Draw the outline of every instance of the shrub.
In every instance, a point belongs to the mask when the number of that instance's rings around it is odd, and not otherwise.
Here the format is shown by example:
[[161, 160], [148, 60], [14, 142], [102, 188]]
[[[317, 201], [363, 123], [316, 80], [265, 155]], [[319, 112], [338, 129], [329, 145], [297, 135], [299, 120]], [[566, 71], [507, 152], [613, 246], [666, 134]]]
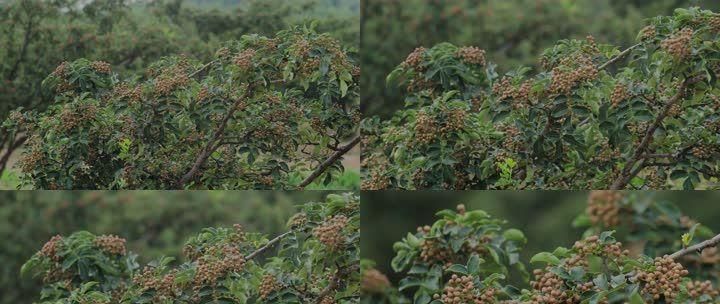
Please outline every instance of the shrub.
[[[360, 140], [355, 139], [345, 146], [341, 142], [354, 134], [359, 119], [357, 78], [359, 71], [352, 54], [326, 34], [317, 34], [309, 27], [295, 27], [270, 38], [250, 34], [237, 41], [230, 41], [217, 51], [216, 59], [204, 65], [188, 57], [167, 57], [149, 66], [145, 74], [126, 80], [119, 80], [107, 63], [82, 59], [61, 64], [42, 84], [55, 94], [55, 103], [43, 112], [14, 112], [4, 126], [17, 131], [24, 130], [30, 137], [20, 162], [24, 180], [33, 187], [45, 189], [105, 189], [228, 188], [233, 189], [303, 187], [322, 175], [328, 184], [334, 173], [344, 169], [338, 160]], [[289, 173], [316, 169], [301, 185], [289, 185], [287, 181]]]
[[[689, 228], [675, 205], [665, 202], [657, 202], [646, 196], [613, 192], [593, 192], [588, 205], [588, 214], [580, 216], [581, 220], [595, 226], [569, 248], [559, 247], [553, 251], [537, 253], [529, 261], [535, 266], [530, 279], [522, 263], [517, 258], [526, 239], [520, 230], [502, 228], [504, 223], [479, 210], [467, 211], [461, 204], [456, 211], [445, 210], [438, 213], [439, 219], [429, 226], [421, 227], [393, 246], [396, 254], [391, 263], [392, 269], [403, 277], [395, 289], [386, 277], [373, 268], [372, 262], [364, 261], [362, 283], [363, 303], [410, 303], [405, 295], [411, 295], [413, 303], [697, 303], [716, 303], [719, 299], [717, 270], [718, 265], [716, 245], [720, 242], [720, 235], [714, 235], [706, 228], [693, 224]], [[600, 214], [613, 214], [613, 208], [598, 208], [598, 204], [608, 204], [628, 211], [628, 217], [616, 222], [612, 216], [596, 216]], [[624, 225], [631, 227], [632, 233], [615, 233], [612, 229]], [[678, 231], [688, 232], [682, 239], [676, 239]], [[701, 235], [711, 237], [703, 242], [696, 239]], [[639, 250], [632, 243], [641, 243], [644, 248]], [[508, 282], [520, 282], [515, 287]], [[657, 256], [644, 254], [652, 251]]]
[[369, 118], [362, 122], [364, 153], [364, 189], [402, 188], [407, 189], [553, 189], [694, 188], [712, 185], [720, 175], [717, 109], [720, 105], [717, 90], [719, 14], [693, 8], [676, 10], [674, 15], [653, 18], [638, 36], [638, 44], [622, 51], [612, 45], [597, 44], [592, 37], [582, 40], [561, 40], [553, 47], [544, 51], [540, 59], [544, 71], [534, 75], [527, 75], [530, 68], [520, 67], [500, 77], [481, 49], [443, 43], [429, 49], [418, 48], [387, 78], [388, 82], [401, 84], [406, 89], [405, 108], [389, 119]]
[[229, 228], [208, 228], [186, 242], [183, 252], [189, 261], [173, 266], [173, 258], [165, 257], [154, 261], [141, 268], [136, 261], [137, 256], [126, 248], [124, 239], [117, 236], [97, 236], [85, 231], [65, 237], [55, 236], [22, 267], [22, 273], [43, 276], [44, 287], [40, 295], [41, 303], [353, 303], [359, 300], [359, 215], [359, 197], [347, 195], [328, 195], [325, 202], [304, 204], [300, 212], [289, 220], [286, 232], [271, 238], [264, 234], [247, 232], [239, 225]]

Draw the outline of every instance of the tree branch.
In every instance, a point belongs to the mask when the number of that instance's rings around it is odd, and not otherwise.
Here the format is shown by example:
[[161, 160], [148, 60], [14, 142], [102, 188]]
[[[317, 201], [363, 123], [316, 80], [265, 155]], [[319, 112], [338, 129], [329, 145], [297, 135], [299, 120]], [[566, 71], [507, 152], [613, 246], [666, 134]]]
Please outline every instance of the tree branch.
[[716, 247], [720, 242], [720, 233], [712, 238], [691, 246], [682, 249], [668, 256], [671, 258], [676, 259], [686, 255], [695, 252], [700, 253], [705, 249], [711, 247]]
[[676, 94], [669, 99], [665, 105], [662, 111], [653, 122], [651, 126], [647, 129], [643, 138], [637, 148], [634, 154], [626, 163], [621, 174], [615, 181], [610, 188], [612, 190], [619, 190], [624, 188], [633, 176], [632, 173], [633, 168], [637, 162], [641, 159], [646, 151], [647, 147], [652, 139], [655, 132], [662, 123], [664, 119], [668, 116], [672, 106], [679, 102], [685, 95], [687, 87], [702, 80], [703, 78], [699, 76], [693, 78], [687, 79], [681, 83]]
[[215, 59], [217, 60], [213, 60], [207, 63], [200, 68], [194, 72], [188, 75], [189, 78], [192, 78], [208, 68], [213, 64], [217, 62], [219, 60]]
[[5, 171], [10, 157], [14, 151], [18, 148], [27, 140], [27, 136], [20, 136], [22, 137], [16, 139], [12, 138], [11, 137], [11, 142], [6, 151], [0, 160], [0, 176]]
[[340, 282], [342, 282], [344, 278], [348, 276], [350, 273], [359, 269], [359, 264], [352, 264], [352, 265], [341, 268], [337, 270], [331, 279], [329, 284], [318, 294], [317, 299], [317, 303], [322, 303], [323, 298], [329, 295], [332, 291], [336, 289]]
[[255, 251], [251, 253], [245, 257], [245, 260], [248, 261], [254, 258], [267, 250], [271, 247], [272, 247], [284, 238], [294, 232], [295, 231], [291, 230], [277, 236], [271, 240], [266, 244]]
[[212, 153], [220, 146], [219, 144], [224, 134], [223, 134], [230, 119], [238, 109], [240, 104], [252, 93], [252, 89], [248, 88], [244, 94], [234, 102], [231, 108], [221, 122], [213, 136], [197, 157], [192, 167], [178, 182], [176, 186], [177, 189], [182, 189], [189, 181], [193, 179], [200, 169], [200, 168], [207, 160]]
[[334, 163], [356, 145], [360, 142], [360, 136], [357, 136], [348, 144], [340, 148], [327, 159], [318, 167], [304, 180], [297, 186], [298, 190], [302, 190], [320, 176], [328, 167]]
[[614, 64], [614, 63], [628, 55], [630, 52], [642, 44], [638, 43], [626, 49], [605, 63], [599, 66], [597, 70], [601, 70], [604, 69], [610, 65]]

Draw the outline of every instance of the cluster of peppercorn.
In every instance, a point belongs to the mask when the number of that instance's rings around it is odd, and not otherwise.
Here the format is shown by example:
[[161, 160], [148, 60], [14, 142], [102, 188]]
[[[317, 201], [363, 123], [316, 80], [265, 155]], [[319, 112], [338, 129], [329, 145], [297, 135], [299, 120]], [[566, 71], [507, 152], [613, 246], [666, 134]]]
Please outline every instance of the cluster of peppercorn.
[[497, 100], [501, 101], [510, 99], [513, 100], [512, 106], [514, 110], [526, 108], [530, 105], [534, 104], [534, 98], [539, 97], [532, 93], [532, 88], [535, 83], [533, 79], [528, 79], [522, 82], [519, 87], [515, 87], [512, 83], [512, 78], [508, 76], [504, 76], [501, 80], [492, 86], [492, 94], [497, 97]]
[[232, 58], [232, 62], [242, 70], [247, 72], [253, 66], [254, 58], [257, 52], [253, 49], [247, 49], [237, 54]]
[[130, 88], [129, 84], [125, 83], [122, 83], [115, 86], [113, 95], [118, 97], [122, 99], [128, 99], [130, 105], [139, 102], [142, 98], [142, 86], [138, 85], [134, 86], [134, 88]]
[[720, 16], [716, 14], [709, 18], [708, 23], [713, 30], [716, 31], [720, 31]]
[[720, 292], [713, 286], [712, 282], [708, 280], [704, 281], [699, 281], [694, 281], [686, 282], [685, 287], [687, 290], [688, 297], [694, 300], [699, 300], [705, 296], [713, 299], [719, 296]]
[[126, 255], [126, 245], [125, 247], [126, 240], [115, 235], [105, 235], [99, 236], [93, 242], [96, 247], [98, 247], [108, 253], [122, 256]]
[[436, 138], [437, 134], [437, 127], [436, 129], [434, 118], [430, 116], [430, 114], [424, 112], [420, 112], [417, 116], [415, 122], [415, 126], [414, 133], [416, 138], [418, 142], [426, 144], [432, 142]]
[[365, 190], [378, 190], [387, 189], [391, 184], [390, 179], [380, 170], [373, 170], [368, 177], [363, 179], [361, 184], [361, 188]]
[[565, 283], [559, 276], [548, 269], [544, 270], [537, 269], [532, 272], [535, 278], [530, 284], [535, 292], [532, 295], [529, 303], [534, 304], [546, 303], [549, 304], [572, 303], [579, 302], [580, 298], [579, 294], [573, 294], [572, 291], [566, 288]]
[[421, 144], [428, 144], [439, 138], [447, 138], [455, 133], [465, 129], [468, 117], [468, 113], [465, 109], [455, 108], [448, 108], [442, 106], [434, 112], [433, 110], [419, 112], [416, 117], [414, 123], [414, 132], [415, 140]]
[[700, 159], [711, 159], [712, 157], [717, 151], [718, 150], [716, 146], [707, 144], [703, 144], [705, 145], [699, 145], [692, 147], [690, 151], [693, 156]]
[[228, 240], [230, 244], [219, 244], [213, 245], [204, 250], [204, 254], [196, 260], [197, 265], [192, 283], [192, 292], [196, 297], [200, 296], [203, 289], [209, 286], [215, 292], [219, 291], [217, 287], [224, 284], [224, 280], [233, 274], [241, 274], [245, 270], [246, 260], [245, 256], [238, 247], [232, 240]]
[[617, 83], [614, 88], [611, 94], [611, 103], [612, 107], [616, 107], [622, 102], [630, 98], [632, 96], [631, 95], [628, 90], [626, 85], [622, 83]]
[[468, 64], [479, 65], [485, 65], [485, 51], [477, 47], [473, 47], [471, 46], [469, 47], [460, 47], [457, 51], [455, 56], [461, 58], [464, 62]]
[[111, 71], [111, 67], [109, 63], [102, 61], [95, 61], [91, 63], [91, 68], [96, 71], [100, 73], [106, 74], [110, 74]]
[[504, 133], [504, 139], [502, 147], [510, 151], [516, 152], [520, 152], [524, 147], [522, 138], [521, 137], [521, 130], [517, 126], [513, 125], [502, 125], [497, 129]]
[[164, 96], [168, 95], [177, 89], [186, 86], [191, 80], [187, 73], [182, 65], [177, 66], [163, 69], [161, 73], [155, 80], [154, 88], [154, 92], [159, 96]]
[[386, 276], [382, 273], [376, 269], [371, 268], [369, 269], [363, 270], [361, 281], [361, 291], [369, 293], [385, 293], [390, 286], [391, 288], [391, 284]]
[[666, 176], [661, 172], [656, 171], [658, 170], [653, 170], [646, 174], [645, 179], [645, 185], [646, 185], [648, 189], [661, 189], [666, 185], [667, 181], [667, 176]]
[[60, 124], [58, 124], [58, 130], [65, 132], [74, 128], [80, 125], [85, 122], [90, 121], [95, 118], [98, 110], [97, 106], [91, 103], [85, 103], [76, 105], [68, 104], [64, 105], [60, 113]]
[[563, 94], [570, 95], [570, 91], [576, 86], [586, 81], [590, 81], [596, 79], [599, 71], [598, 71], [597, 67], [587, 55], [581, 54], [577, 54], [561, 59], [560, 64], [552, 69], [552, 73], [551, 84], [548, 90], [552, 94]]
[[640, 32], [640, 36], [643, 41], [650, 40], [656, 37], [656, 30], [654, 26], [645, 26]]
[[648, 270], [638, 269], [634, 279], [644, 283], [643, 285], [642, 292], [648, 300], [657, 301], [663, 298], [666, 303], [672, 303], [679, 294], [683, 278], [688, 275], [688, 271], [680, 264], [676, 262], [671, 258], [667, 256], [654, 258], [653, 262], [652, 269]]
[[[597, 290], [594, 281], [586, 282], [580, 282], [563, 279], [553, 269], [554, 266], [549, 266], [544, 269], [537, 269], [533, 271], [535, 278], [531, 283], [533, 290], [530, 303], [545, 303], [549, 304], [572, 303], [580, 303], [583, 293]], [[597, 234], [586, 238], [575, 243], [572, 248], [572, 255], [562, 260], [559, 266], [565, 271], [569, 271], [573, 268], [578, 267], [584, 268], [588, 267], [588, 256], [596, 256], [605, 259], [608, 264], [612, 263], [617, 265], [623, 258], [628, 256], [629, 252], [622, 249], [622, 244], [618, 242], [608, 241], [603, 242]], [[600, 303], [608, 303], [606, 298], [602, 298]]]
[[334, 251], [342, 249], [345, 245], [346, 236], [342, 234], [348, 223], [348, 218], [344, 215], [336, 215], [331, 218], [319, 226], [315, 227], [313, 230], [313, 236], [326, 246], [329, 251]]
[[290, 228], [295, 229], [303, 227], [307, 224], [308, 220], [307, 214], [305, 213], [298, 213], [294, 215], [293, 215], [290, 220], [289, 219], [288, 225]]
[[593, 160], [603, 164], [610, 163], [619, 158], [621, 155], [619, 148], [615, 147], [616, 148], [611, 147], [608, 141], [603, 141], [602, 145], [599, 146], [600, 151], [597, 155], [593, 157]]
[[39, 255], [46, 257], [56, 262], [58, 262], [60, 258], [57, 254], [58, 250], [62, 243], [63, 238], [59, 235], [55, 235], [47, 242], [43, 246], [39, 252]]
[[678, 60], [683, 59], [689, 56], [691, 52], [692, 48], [691, 44], [694, 32], [692, 28], [683, 28], [683, 29], [674, 34], [670, 37], [666, 39], [661, 42], [661, 47], [671, 55]]
[[[534, 291], [532, 294], [530, 303], [580, 303], [582, 294], [596, 289], [595, 282], [577, 282], [567, 281], [559, 276], [556, 271], [553, 271], [551, 265], [543, 269], [537, 269], [533, 271], [535, 278], [531, 283]], [[602, 257], [614, 261], [618, 261], [629, 254], [627, 251], [622, 249], [622, 245], [618, 242], [611, 242], [603, 243], [598, 236], [594, 235], [586, 238], [583, 240], [575, 242], [572, 248], [573, 255], [565, 259], [560, 265], [566, 271], [574, 267], [588, 267], [588, 256], [592, 255]], [[599, 301], [602, 303], [608, 303], [606, 298]]]
[[280, 287], [275, 276], [269, 274], [264, 276], [263, 276], [259, 289], [259, 296], [261, 300], [264, 300], [268, 298], [273, 292], [277, 291]]
[[496, 302], [495, 297], [496, 289], [492, 287], [488, 287], [483, 289], [479, 289], [476, 287], [475, 278], [469, 275], [459, 276], [454, 274], [443, 288], [442, 294], [434, 294], [433, 298], [440, 301], [445, 304], [487, 304]]
[[620, 224], [621, 219], [620, 214], [622, 210], [621, 202], [625, 196], [622, 192], [618, 191], [602, 190], [597, 190], [590, 193], [587, 204], [586, 212], [593, 224], [600, 225], [603, 227], [614, 227]]
[[423, 47], [418, 47], [413, 50], [407, 57], [403, 62], [402, 65], [403, 66], [411, 68], [418, 70], [422, 70], [423, 67], [420, 65], [424, 59], [425, 55], [426, 55], [427, 49]]

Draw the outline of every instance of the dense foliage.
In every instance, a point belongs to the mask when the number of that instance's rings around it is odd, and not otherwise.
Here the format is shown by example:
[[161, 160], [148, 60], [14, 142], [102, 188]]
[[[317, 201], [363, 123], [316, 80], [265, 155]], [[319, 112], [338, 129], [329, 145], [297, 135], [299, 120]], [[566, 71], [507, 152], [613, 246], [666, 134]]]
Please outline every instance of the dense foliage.
[[115, 234], [127, 239], [126, 245], [134, 251], [143, 253], [139, 259], [139, 263], [145, 263], [165, 255], [174, 255], [182, 250], [182, 246], [187, 237], [206, 227], [229, 226], [239, 223], [249, 231], [262, 231], [270, 235], [283, 233], [286, 221], [295, 213], [295, 203], [320, 200], [326, 195], [321, 191], [308, 191], [300, 193], [268, 192], [245, 192], [239, 202], [237, 193], [229, 191], [186, 191], [178, 192], [156, 191], [2, 191], [0, 195], [3, 202], [0, 206], [0, 238], [6, 241], [0, 252], [0, 259], [6, 264], [0, 271], [0, 287], [3, 291], [0, 304], [33, 303], [43, 283], [19, 277], [19, 268], [46, 241], [56, 234], [67, 235], [79, 230], [89, 230], [96, 234]]
[[324, 202], [303, 204], [300, 211], [288, 221], [287, 231], [272, 238], [262, 233], [247, 232], [239, 225], [229, 228], [208, 228], [186, 242], [183, 252], [188, 261], [178, 265], [173, 265], [173, 258], [164, 257], [149, 263], [141, 268], [136, 255], [127, 248], [122, 237], [111, 235], [96, 236], [87, 231], [77, 232], [69, 236], [55, 236], [22, 267], [23, 274], [41, 276], [45, 285], [40, 296], [41, 303], [300, 303], [357, 303], [359, 299], [359, 249], [359, 202], [357, 196], [347, 195], [329, 195]]
[[392, 87], [385, 87], [383, 80], [406, 55], [419, 45], [432, 45], [442, 42], [449, 42], [458, 45], [476, 45], [488, 51], [501, 71], [505, 72], [519, 65], [525, 65], [537, 69], [539, 65], [536, 59], [537, 55], [560, 39], [569, 38], [582, 38], [591, 33], [600, 41], [611, 41], [618, 46], [629, 46], [642, 26], [642, 20], [652, 16], [668, 14], [676, 7], [699, 5], [706, 9], [720, 10], [720, 3], [712, 0], [610, 0], [606, 1], [584, 0], [485, 0], [481, 1], [467, 0], [361, 0], [363, 18], [361, 23], [363, 51], [361, 55], [364, 72], [361, 78], [363, 93], [362, 110], [367, 115], [379, 115], [387, 118], [396, 110], [402, 107], [401, 97], [402, 91]]
[[[368, 118], [362, 123], [364, 151], [364, 189], [402, 188], [407, 189], [443, 188], [462, 189], [553, 189], [694, 188], [715, 182], [720, 174], [717, 109], [720, 105], [716, 75], [720, 61], [718, 42], [720, 14], [693, 8], [676, 10], [674, 15], [652, 18], [639, 34], [637, 44], [623, 51], [611, 45], [597, 44], [592, 36], [584, 40], [562, 40], [541, 55], [542, 72], [529, 76], [527, 67], [520, 67], [500, 77], [482, 49], [442, 43], [429, 49], [417, 48], [387, 79], [390, 84], [398, 83], [406, 89], [405, 109], [399, 111], [390, 119]], [[628, 64], [609, 71], [625, 57], [629, 58]]]
[[[363, 262], [362, 286], [364, 303], [616, 303], [716, 303], [720, 294], [717, 289], [717, 244], [720, 238], [683, 216], [674, 204], [654, 201], [639, 195], [614, 192], [594, 192], [589, 199], [587, 212], [575, 223], [593, 226], [584, 237], [568, 248], [560, 247], [551, 252], [536, 253], [529, 262], [537, 268], [532, 271], [532, 278], [527, 278], [522, 263], [513, 258], [526, 241], [522, 232], [514, 229], [503, 229], [504, 223], [479, 210], [467, 211], [461, 204], [456, 211], [445, 210], [438, 213], [439, 219], [431, 225], [419, 228], [394, 246], [396, 255], [391, 264], [394, 270], [404, 277], [395, 289], [383, 274], [374, 269], [372, 262]], [[631, 226], [632, 232], [617, 232], [606, 229], [621, 228], [622, 224]], [[497, 266], [507, 263], [517, 263], [516, 272]], [[514, 286], [507, 283], [512, 280], [519, 280], [523, 286]], [[616, 206], [624, 212], [614, 213], [609, 206]], [[701, 235], [713, 237], [706, 241], [697, 240]], [[638, 236], [651, 238], [642, 243]], [[685, 232], [681, 240], [676, 232]]]
[[[200, 56], [210, 52], [205, 43], [196, 37], [183, 35], [184, 30], [174, 24], [163, 22], [163, 18], [140, 18], [131, 12], [124, 1], [94, 1], [80, 9], [76, 0], [50, 1], [23, 0], [0, 4], [0, 59], [0, 76], [3, 82], [0, 92], [0, 119], [6, 119], [10, 111], [18, 107], [44, 109], [53, 99], [42, 92], [40, 83], [60, 62], [80, 58], [102, 58], [111, 63], [120, 71], [136, 71], [147, 61], [153, 62], [166, 54], [180, 52]], [[10, 154], [25, 141], [24, 134], [13, 134], [3, 129], [0, 133], [0, 143], [6, 152], [3, 156], [0, 171], [4, 170]]]
[[[350, 5], [348, 1], [331, 1], [301, 0], [295, 1], [265, 0], [236, 1], [235, 5], [213, 9], [213, 1], [203, 1], [194, 5], [181, 0], [141, 1], [13, 0], [0, 2], [0, 59], [0, 80], [4, 83], [0, 90], [0, 121], [7, 119], [11, 111], [19, 107], [29, 110], [43, 111], [55, 101], [54, 95], [42, 90], [41, 82], [63, 61], [72, 62], [80, 58], [109, 62], [113, 71], [125, 78], [141, 73], [151, 64], [164, 56], [179, 55], [206, 62], [210, 60], [223, 41], [236, 40], [247, 34], [273, 35], [281, 30], [315, 20], [320, 31], [327, 32], [347, 45], [359, 46], [359, 32], [357, 7]], [[27, 134], [14, 132], [3, 127], [0, 131], [0, 173], [14, 163], [13, 152], [22, 147], [27, 139]]]
[[24, 179], [34, 187], [42, 189], [107, 189], [226, 188], [235, 189], [296, 187], [287, 183], [289, 174], [314, 169], [328, 184], [343, 168], [339, 160], [358, 140], [342, 146], [343, 140], [354, 135], [359, 118], [359, 69], [355, 62], [354, 53], [326, 34], [317, 34], [313, 29], [302, 26], [279, 32], [274, 38], [246, 34], [241, 40], [227, 42], [217, 51], [215, 60], [205, 64], [187, 57], [167, 57], [149, 66], [144, 75], [121, 81], [106, 62], [81, 59], [63, 63], [42, 83], [55, 97], [55, 103], [45, 111], [14, 112], [4, 126], [16, 132], [27, 132], [29, 139], [20, 164]]

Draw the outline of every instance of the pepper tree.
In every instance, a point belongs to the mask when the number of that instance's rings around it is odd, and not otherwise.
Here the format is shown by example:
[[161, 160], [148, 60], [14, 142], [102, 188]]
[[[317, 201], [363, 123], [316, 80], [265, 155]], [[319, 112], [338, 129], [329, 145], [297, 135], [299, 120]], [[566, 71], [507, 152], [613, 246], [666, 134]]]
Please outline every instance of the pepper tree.
[[[715, 303], [720, 300], [717, 272], [718, 262], [716, 246], [720, 243], [720, 237], [682, 215], [674, 204], [658, 201], [642, 195], [611, 192], [591, 193], [587, 211], [576, 220], [577, 225], [587, 224], [590, 228], [580, 239], [569, 247], [559, 247], [551, 252], [541, 252], [533, 255], [530, 261], [534, 268], [529, 275], [518, 256], [527, 240], [520, 230], [504, 228], [505, 223], [480, 210], [467, 210], [460, 204], [456, 211], [446, 210], [438, 212], [438, 220], [411, 233], [392, 247], [396, 253], [390, 264], [393, 270], [402, 277], [396, 287], [368, 261], [362, 261], [362, 303], [515, 303], [520, 304], [553, 303]], [[609, 230], [623, 226], [630, 227], [630, 232]], [[678, 232], [686, 233], [680, 239]]]
[[288, 220], [286, 232], [273, 237], [257, 232], [246, 232], [239, 224], [231, 228], [207, 228], [186, 242], [184, 250], [184, 262], [178, 263], [173, 257], [163, 257], [140, 266], [139, 257], [125, 246], [125, 239], [114, 235], [97, 236], [87, 231], [77, 232], [69, 236], [54, 236], [22, 267], [21, 274], [41, 277], [45, 285], [40, 292], [40, 303], [56, 304], [125, 303], [359, 303], [359, 198], [353, 194], [328, 195], [324, 202], [312, 202], [300, 206], [300, 212]]
[[[273, 38], [247, 34], [237, 41], [228, 41], [217, 52], [214, 60], [204, 63], [182, 56], [166, 57], [150, 65], [144, 74], [123, 80], [113, 73], [106, 62], [81, 59], [62, 63], [42, 84], [54, 97], [56, 102], [43, 112], [18, 110], [12, 113], [3, 126], [17, 132], [25, 132], [29, 138], [19, 164], [24, 182], [35, 188], [48, 189], [165, 189], [199, 188], [203, 189], [302, 188], [320, 177], [328, 184], [343, 168], [340, 159], [360, 141], [355, 135], [359, 117], [359, 68], [355, 62], [355, 53], [326, 34], [316, 34], [311, 25], [294, 27], [280, 32]], [[291, 174], [298, 174], [306, 178], [299, 184], [289, 184]]]
[[388, 83], [401, 85], [406, 89], [405, 108], [386, 121], [373, 116], [362, 121], [363, 139], [363, 189], [570, 189], [683, 188], [712, 187], [720, 175], [720, 155], [717, 74], [720, 69], [720, 15], [709, 11], [692, 8], [677, 9], [673, 15], [652, 18], [638, 36], [638, 43], [623, 50], [615, 46], [597, 43], [591, 36], [584, 40], [561, 40], [553, 47], [544, 51], [540, 59], [543, 69], [532, 74], [530, 68], [518, 67], [501, 76], [495, 71], [495, 65], [487, 61], [485, 52], [477, 47], [459, 47], [444, 42], [431, 48], [417, 48], [387, 78]]

